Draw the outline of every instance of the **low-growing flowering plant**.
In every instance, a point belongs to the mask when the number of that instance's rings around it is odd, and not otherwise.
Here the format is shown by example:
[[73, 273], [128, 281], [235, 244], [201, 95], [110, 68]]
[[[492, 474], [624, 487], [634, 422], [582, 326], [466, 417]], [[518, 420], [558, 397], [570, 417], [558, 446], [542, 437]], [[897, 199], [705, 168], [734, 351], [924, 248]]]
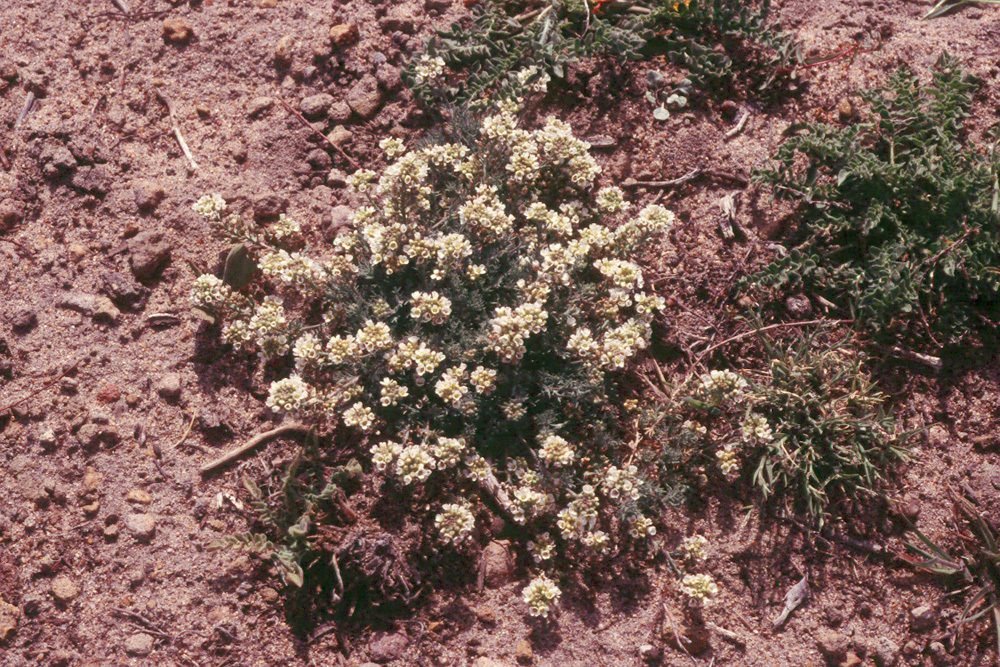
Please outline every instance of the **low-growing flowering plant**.
[[[636, 509], [642, 473], [630, 463], [615, 389], [630, 361], [649, 345], [653, 318], [665, 300], [647, 289], [639, 253], [672, 225], [673, 213], [651, 204], [631, 216], [620, 188], [594, 188], [600, 168], [567, 124], [551, 116], [533, 129], [524, 128], [521, 103], [508, 100], [482, 119], [479, 131], [455, 135], [455, 140], [406, 151], [397, 140], [382, 142], [390, 163], [382, 174], [362, 170], [350, 177], [351, 186], [368, 201], [353, 213], [353, 227], [328, 246], [306, 247], [288, 218], [259, 230], [231, 214], [217, 195], [202, 198], [193, 208], [249, 248], [259, 270], [248, 288], [239, 290], [211, 275], [198, 277], [191, 292], [193, 304], [220, 317], [222, 337], [235, 348], [253, 350], [280, 375], [269, 387], [268, 407], [327, 430], [349, 429], [366, 440], [366, 468], [399, 489], [424, 497], [440, 540], [453, 546], [465, 543], [485, 505], [474, 501], [486, 492], [508, 519], [530, 527], [535, 538], [531, 551], [539, 565], [553, 564], [557, 552], [597, 557], [620, 543], [644, 539], [655, 533], [654, 522]], [[559, 595], [553, 583], [533, 582], [531, 612], [543, 614]], [[423, 62], [421, 76], [435, 77], [437, 61]]]

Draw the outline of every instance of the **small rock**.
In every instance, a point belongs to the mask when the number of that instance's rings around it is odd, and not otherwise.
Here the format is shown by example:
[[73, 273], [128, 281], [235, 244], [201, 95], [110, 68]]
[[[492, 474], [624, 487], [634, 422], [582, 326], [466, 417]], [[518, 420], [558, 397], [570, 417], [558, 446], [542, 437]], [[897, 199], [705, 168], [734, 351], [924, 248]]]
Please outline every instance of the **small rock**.
[[379, 637], [370, 644], [368, 648], [370, 659], [378, 663], [385, 663], [393, 661], [400, 657], [406, 648], [408, 643], [408, 639], [405, 633], [399, 632], [389, 634], [385, 634]]
[[137, 504], [148, 505], [152, 503], [152, 496], [144, 490], [140, 489], [132, 489], [127, 495], [126, 500], [131, 503]]
[[516, 660], [521, 663], [529, 663], [533, 661], [533, 649], [530, 641], [523, 639], [515, 643], [514, 651]]
[[719, 109], [722, 116], [726, 121], [731, 122], [735, 120], [740, 107], [735, 101], [730, 100], [726, 100], [720, 105]]
[[287, 68], [292, 64], [294, 57], [294, 52], [295, 42], [294, 37], [290, 35], [286, 35], [279, 40], [274, 51], [274, 61], [276, 66], [280, 68]]
[[448, 8], [452, 4], [452, 0], [424, 0], [424, 6], [427, 11], [434, 10], [442, 11]]
[[262, 601], [268, 604], [274, 604], [279, 600], [280, 596], [278, 592], [274, 588], [268, 587], [264, 587], [260, 592], [261, 597]]
[[387, 33], [399, 32], [409, 35], [414, 35], [420, 22], [414, 19], [414, 14], [409, 6], [402, 5], [391, 6], [385, 16], [379, 19], [379, 24], [383, 31]]
[[329, 35], [331, 43], [340, 50], [351, 45], [357, 41], [359, 37], [359, 30], [356, 24], [338, 24], [331, 27]]
[[331, 169], [327, 175], [326, 181], [328, 186], [335, 189], [341, 189], [347, 186], [347, 181], [348, 175], [340, 169]]
[[140, 309], [143, 305], [148, 292], [132, 275], [118, 272], [104, 272], [102, 276], [102, 292], [108, 296], [119, 308], [128, 309]]
[[487, 625], [495, 625], [498, 619], [496, 610], [490, 606], [480, 606], [475, 609], [475, 613], [479, 621]]
[[17, 628], [21, 613], [19, 608], [0, 599], [0, 644], [5, 643], [13, 634]]
[[486, 657], [479, 657], [472, 663], [472, 667], [507, 667], [503, 664], [493, 659]]
[[53, 429], [49, 427], [39, 435], [39, 444], [47, 450], [53, 449], [57, 443], [57, 436]]
[[119, 532], [119, 528], [117, 524], [112, 524], [110, 525], [106, 525], [103, 530], [103, 534], [106, 540], [111, 541], [116, 540], [118, 536]]
[[80, 427], [76, 434], [78, 439], [83, 445], [89, 449], [95, 448], [103, 443], [109, 446], [117, 444], [120, 440], [120, 434], [116, 425], [107, 424], [87, 423]]
[[168, 242], [163, 240], [163, 233], [154, 231], [146, 231], [138, 234], [129, 241], [130, 262], [133, 273], [138, 280], [147, 281], [155, 277], [170, 259], [172, 251], [172, 245]]
[[104, 477], [93, 468], [88, 466], [81, 482], [80, 488], [77, 493], [78, 496], [83, 497], [92, 496], [98, 493], [102, 489]]
[[115, 383], [111, 382], [108, 382], [103, 384], [94, 396], [95, 400], [102, 403], [113, 403], [119, 400], [121, 396], [121, 391]]
[[334, 144], [342, 147], [353, 139], [353, 133], [341, 125], [336, 125], [330, 133], [327, 134], [327, 139]]
[[369, 74], [356, 83], [346, 95], [345, 100], [349, 107], [363, 119], [367, 120], [376, 114], [383, 101], [382, 93], [379, 88], [377, 79]]
[[110, 191], [113, 181], [112, 177], [105, 166], [101, 165], [94, 166], [85, 166], [78, 168], [71, 178], [71, 183], [75, 188], [94, 195], [98, 197], [103, 197]]
[[877, 637], [873, 643], [870, 650], [873, 659], [877, 667], [894, 667], [899, 659], [900, 647], [891, 640], [886, 637]]
[[797, 294], [788, 297], [785, 301], [786, 308], [791, 315], [800, 318], [808, 317], [812, 312], [812, 306], [810, 300], [805, 296], [801, 294]]
[[150, 655], [152, 653], [154, 640], [152, 636], [144, 633], [136, 633], [127, 638], [124, 645], [125, 650], [129, 655], [141, 657]]
[[278, 3], [277, 0], [260, 0], [257, 6], [263, 9], [267, 9], [276, 8]]
[[64, 297], [59, 303], [60, 307], [75, 311], [89, 316], [98, 321], [105, 321], [116, 322], [121, 313], [108, 298], [80, 293], [72, 293]]
[[89, 518], [92, 518], [98, 514], [101, 506], [100, 501], [94, 501], [94, 502], [83, 506], [81, 508], [85, 516]]
[[923, 605], [910, 610], [910, 627], [913, 632], [925, 632], [935, 627], [937, 622], [937, 614], [933, 608], [927, 605]]
[[305, 117], [310, 120], [318, 120], [323, 118], [334, 101], [333, 96], [327, 93], [321, 93], [304, 98], [300, 104], [300, 110]]
[[142, 212], [151, 212], [162, 202], [165, 197], [165, 190], [159, 183], [149, 180], [140, 180], [133, 185], [133, 193], [135, 202], [138, 208]]
[[839, 665], [839, 667], [859, 667], [864, 663], [861, 659], [857, 654], [849, 650], [844, 660]]
[[140, 541], [147, 542], [154, 537], [156, 528], [156, 523], [154, 518], [148, 514], [135, 514], [126, 518], [125, 523], [126, 527], [135, 538]]
[[921, 653], [921, 646], [916, 642], [912, 640], [906, 642], [902, 649], [902, 654], [908, 658], [913, 658]]
[[35, 311], [30, 309], [21, 309], [13, 314], [10, 321], [12, 329], [15, 333], [23, 335], [34, 329], [37, 324], [37, 316]]
[[275, 102], [273, 98], [264, 96], [252, 99], [247, 105], [247, 113], [248, 117], [255, 119], [261, 116], [272, 108]]
[[68, 148], [60, 145], [61, 146], [50, 146], [45, 148], [40, 155], [39, 159], [42, 164], [42, 170], [46, 177], [51, 179], [70, 172], [76, 169], [78, 165], [76, 160]]
[[78, 243], [72, 243], [68, 248], [71, 260], [75, 263], [81, 262], [88, 254], [88, 250], [86, 246]]
[[826, 660], [829, 665], [838, 665], [846, 659], [848, 651], [850, 647], [850, 639], [845, 634], [829, 629], [824, 629], [817, 634], [817, 647]]
[[48, 658], [49, 662], [48, 663], [49, 667], [69, 667], [79, 659], [79, 655], [71, 651], [62, 649], [64, 650], [57, 650], [49, 654]]
[[659, 664], [663, 658], [663, 650], [651, 644], [644, 644], [639, 647], [638, 651], [640, 656], [646, 663], [654, 665]]
[[19, 74], [18, 69], [15, 64], [15, 63], [7, 59], [2, 59], [0, 62], [0, 79], [1, 79], [7, 82], [13, 82], [18, 78]]
[[182, 389], [182, 382], [179, 373], [167, 373], [162, 376], [157, 384], [156, 391], [163, 397], [169, 399], [176, 399], [180, 396]]
[[481, 565], [486, 585], [492, 588], [496, 588], [502, 586], [508, 582], [515, 569], [515, 562], [507, 541], [492, 541], [484, 548], [481, 558]]
[[180, 44], [187, 43], [194, 35], [193, 30], [189, 24], [182, 18], [178, 17], [168, 17], [163, 22], [162, 30], [163, 40], [169, 43]]
[[854, 119], [856, 115], [856, 111], [850, 99], [844, 96], [839, 102], [837, 108], [839, 118], [842, 123], [847, 123]]
[[254, 217], [257, 222], [263, 222], [277, 219], [279, 215], [286, 212], [288, 208], [289, 202], [287, 198], [274, 194], [266, 194], [256, 198], [253, 203], [254, 211]]
[[934, 641], [928, 647], [928, 651], [931, 657], [932, 661], [936, 667], [945, 667], [951, 663], [951, 657], [948, 653], [946, 647], [940, 642]]
[[65, 604], [71, 601], [79, 595], [80, 590], [76, 583], [68, 577], [64, 575], [59, 575], [52, 580], [51, 585], [51, 591], [55, 599], [59, 602]]

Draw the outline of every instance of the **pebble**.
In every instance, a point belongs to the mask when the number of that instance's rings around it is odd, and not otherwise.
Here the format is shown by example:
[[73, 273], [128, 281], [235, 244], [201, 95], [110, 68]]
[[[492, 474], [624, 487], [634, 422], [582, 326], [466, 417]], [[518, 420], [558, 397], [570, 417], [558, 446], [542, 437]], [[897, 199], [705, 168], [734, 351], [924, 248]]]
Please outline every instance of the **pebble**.
[[77, 169], [77, 162], [72, 153], [66, 146], [47, 146], [41, 153], [39, 157], [44, 175], [48, 178], [54, 178]]
[[348, 105], [357, 115], [366, 120], [375, 115], [383, 101], [382, 93], [379, 88], [377, 79], [373, 76], [368, 74], [355, 84], [347, 94], [345, 100]]
[[931, 657], [932, 661], [936, 667], [944, 667], [951, 663], [951, 657], [948, 653], [946, 647], [941, 642], [935, 641], [928, 646], [928, 651]]
[[0, 231], [5, 231], [12, 228], [21, 222], [24, 217], [25, 211], [24, 203], [17, 200], [7, 198], [0, 200]]
[[480, 606], [475, 609], [475, 613], [479, 621], [487, 625], [494, 625], [497, 623], [498, 619], [496, 610], [490, 606]]
[[68, 577], [64, 575], [59, 575], [52, 580], [51, 585], [51, 591], [55, 599], [59, 602], [64, 604], [70, 602], [79, 595], [80, 590], [76, 583]]
[[111, 524], [105, 526], [103, 530], [103, 534], [106, 540], [111, 541], [117, 539], [119, 532], [119, 528], [117, 524]]
[[193, 37], [194, 33], [191, 27], [183, 18], [177, 17], [168, 17], [163, 21], [162, 34], [165, 41], [169, 43], [182, 44], [186, 43]]
[[271, 97], [264, 96], [254, 98], [248, 103], [246, 108], [248, 117], [256, 119], [261, 116], [273, 107], [275, 100]]
[[408, 643], [408, 639], [405, 633], [399, 632], [382, 635], [369, 644], [368, 650], [370, 659], [378, 663], [385, 663], [393, 661], [400, 657], [406, 648]]
[[133, 192], [134, 200], [138, 208], [142, 212], [152, 212], [164, 199], [166, 195], [164, 188], [160, 184], [155, 181], [149, 180], [140, 180], [133, 184]]
[[935, 627], [937, 620], [937, 614], [931, 606], [924, 605], [915, 608], [910, 611], [910, 627], [913, 632], [925, 632]]
[[90, 316], [96, 321], [116, 322], [120, 316], [120, 311], [111, 300], [105, 297], [80, 293], [69, 293], [58, 303], [59, 307], [75, 311]]
[[314, 170], [321, 171], [327, 171], [333, 167], [333, 161], [329, 154], [323, 149], [316, 148], [309, 152], [306, 157], [306, 161]]
[[121, 391], [115, 383], [111, 382], [108, 382], [103, 384], [95, 394], [94, 396], [95, 400], [101, 403], [113, 403], [119, 400], [121, 396]]
[[533, 661], [533, 650], [530, 641], [523, 639], [516, 643], [514, 649], [515, 657], [519, 663], [529, 663]]
[[348, 175], [340, 169], [331, 169], [327, 175], [326, 181], [328, 186], [335, 189], [341, 189], [347, 186], [347, 181]]
[[870, 650], [873, 659], [877, 667], [894, 667], [899, 659], [900, 651], [900, 647], [894, 642], [886, 637], [877, 637], [873, 643]]
[[92, 496], [100, 492], [104, 480], [103, 476], [92, 467], [88, 466], [81, 482], [80, 488], [76, 494], [81, 497]]
[[359, 30], [356, 24], [338, 24], [331, 27], [329, 35], [331, 43], [340, 50], [351, 45], [357, 41], [359, 37]]
[[75, 264], [80, 262], [88, 255], [88, 250], [86, 246], [78, 243], [72, 243], [68, 249], [71, 259]]
[[100, 506], [100, 501], [93, 501], [95, 502], [85, 505], [83, 505], [81, 509], [86, 517], [91, 518], [95, 517], [99, 513], [101, 505]]
[[179, 373], [167, 373], [162, 375], [156, 386], [157, 393], [161, 396], [168, 399], [176, 399], [180, 397], [182, 389], [182, 383]]
[[295, 41], [293, 35], [284, 35], [278, 42], [274, 51], [274, 61], [276, 66], [280, 68], [286, 68], [290, 66], [294, 59], [294, 53]]
[[403, 5], [398, 5], [390, 8], [385, 16], [379, 19], [379, 25], [385, 33], [401, 32], [407, 35], [411, 35], [415, 34], [419, 23], [414, 20], [414, 15], [410, 7]]
[[327, 93], [322, 93], [306, 97], [300, 102], [300, 110], [305, 117], [310, 120], [319, 120], [324, 116], [334, 101], [333, 96]]
[[260, 592], [261, 597], [262, 601], [268, 604], [272, 604], [278, 601], [280, 596], [277, 590], [273, 588], [269, 587], [264, 587]]
[[52, 449], [57, 445], [57, 436], [54, 430], [50, 427], [39, 435], [39, 444], [47, 450]]
[[837, 108], [839, 118], [842, 123], [847, 123], [854, 119], [856, 115], [856, 111], [850, 99], [844, 96], [839, 102]]
[[130, 263], [134, 276], [141, 281], [147, 281], [155, 277], [170, 259], [172, 251], [172, 245], [168, 242], [163, 240], [164, 236], [161, 232], [153, 231], [146, 231], [138, 234], [129, 241]]
[[149, 655], [153, 650], [153, 643], [154, 641], [152, 636], [144, 633], [136, 633], [127, 638], [124, 645], [125, 650], [129, 655], [141, 657]]
[[345, 101], [339, 100], [333, 103], [328, 111], [327, 116], [330, 121], [337, 124], [347, 123], [351, 118], [353, 112], [350, 106]]
[[398, 68], [387, 64], [380, 64], [376, 71], [375, 76], [380, 86], [388, 93], [394, 92], [401, 87], [402, 81], [400, 73]]
[[126, 500], [131, 503], [147, 505], [152, 503], [152, 496], [144, 490], [140, 489], [132, 489], [127, 495]]
[[35, 311], [30, 309], [21, 309], [13, 314], [10, 321], [13, 332], [21, 335], [28, 333], [37, 326], [37, 315]]
[[850, 639], [842, 633], [828, 629], [824, 629], [818, 633], [817, 640], [817, 646], [820, 652], [830, 665], [837, 665], [846, 659], [850, 644]]
[[506, 667], [505, 665], [493, 659], [486, 657], [479, 657], [472, 663], [472, 667]]
[[0, 643], [5, 643], [13, 634], [17, 629], [20, 617], [20, 609], [0, 599]]
[[485, 582], [489, 587], [494, 588], [502, 586], [508, 582], [515, 569], [515, 562], [509, 548], [509, 543], [505, 541], [491, 541], [484, 549], [481, 556]]
[[155, 536], [156, 524], [155, 520], [150, 514], [135, 514], [126, 518], [125, 523], [127, 528], [133, 535], [137, 539], [144, 542], [151, 540]]
[[260, 0], [258, 6], [263, 9], [267, 9], [276, 8], [278, 3], [277, 0]]

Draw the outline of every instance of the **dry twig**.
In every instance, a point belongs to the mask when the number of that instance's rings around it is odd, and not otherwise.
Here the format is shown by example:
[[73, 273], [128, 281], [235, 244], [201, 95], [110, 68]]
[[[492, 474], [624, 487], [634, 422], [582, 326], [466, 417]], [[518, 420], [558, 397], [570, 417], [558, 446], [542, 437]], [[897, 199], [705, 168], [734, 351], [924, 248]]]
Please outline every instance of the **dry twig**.
[[699, 167], [675, 179], [662, 181], [636, 181], [628, 180], [621, 185], [627, 188], [645, 187], [650, 188], [667, 188], [679, 186], [696, 178], [704, 172], [700, 167]]
[[280, 97], [276, 97], [286, 110], [294, 116], [307, 127], [321, 137], [342, 157], [356, 170], [361, 169], [361, 165], [352, 158], [338, 145], [332, 141], [322, 132], [314, 126], [298, 111], [292, 107]]
[[47, 389], [77, 368], [82, 361], [82, 357], [71, 366], [37, 390], [19, 399], [5, 405], [0, 410], [0, 415]]
[[204, 465], [200, 469], [201, 475], [206, 475], [216, 469], [225, 465], [251, 451], [262, 444], [272, 439], [292, 433], [303, 434], [309, 431], [308, 427], [299, 423], [284, 425], [256, 436], [243, 445], [232, 451]]
[[184, 154], [193, 170], [197, 171], [199, 167], [192, 154], [179, 128], [174, 111], [173, 102], [159, 90], [154, 88], [156, 96], [167, 109], [174, 135]]

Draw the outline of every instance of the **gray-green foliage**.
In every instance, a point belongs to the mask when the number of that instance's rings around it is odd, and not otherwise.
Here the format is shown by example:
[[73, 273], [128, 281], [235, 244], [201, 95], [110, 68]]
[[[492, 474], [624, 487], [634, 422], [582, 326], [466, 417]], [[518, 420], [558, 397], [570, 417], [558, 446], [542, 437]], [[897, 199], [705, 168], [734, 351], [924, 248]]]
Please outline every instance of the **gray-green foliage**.
[[922, 85], [917, 75], [905, 66], [893, 74], [885, 88], [863, 93], [871, 109], [863, 121], [847, 127], [822, 124], [798, 125], [778, 150], [773, 166], [757, 172], [756, 179], [773, 187], [774, 196], [797, 203], [800, 226], [789, 252], [748, 281], [781, 292], [804, 290], [832, 302], [857, 319], [858, 326], [876, 338], [932, 346], [962, 341], [975, 326], [997, 318], [1000, 286], [1000, 237], [998, 233], [998, 162], [994, 146], [986, 150], [966, 139], [965, 126], [979, 82], [961, 71], [954, 59], [944, 54], [937, 63], [930, 85]]

